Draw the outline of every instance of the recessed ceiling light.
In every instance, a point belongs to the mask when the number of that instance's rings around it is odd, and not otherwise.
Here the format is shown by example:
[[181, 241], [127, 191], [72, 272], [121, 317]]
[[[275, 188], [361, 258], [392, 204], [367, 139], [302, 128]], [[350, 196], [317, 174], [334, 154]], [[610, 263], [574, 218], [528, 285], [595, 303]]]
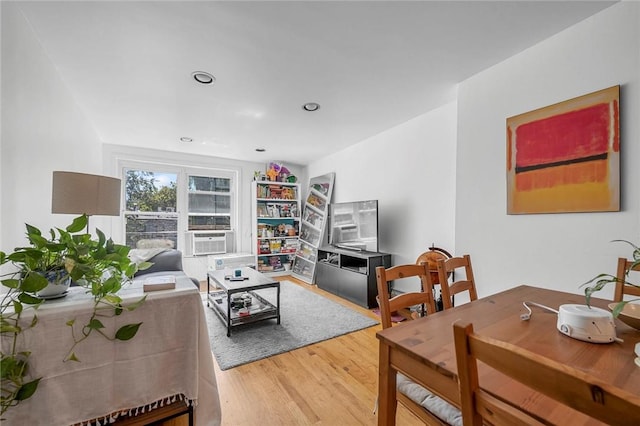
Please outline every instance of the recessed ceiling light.
[[317, 103], [313, 102], [308, 102], [310, 103], [306, 103], [301, 107], [306, 111], [311, 111], [309, 112], [317, 111], [320, 107], [321, 106]]
[[188, 137], [181, 137], [180, 140], [182, 142], [192, 142], [193, 140], [192, 138]]
[[201, 71], [196, 71], [191, 74], [195, 81], [196, 81], [201, 84], [207, 85], [211, 85], [216, 81], [215, 77], [211, 74], [207, 72]]
[[255, 151], [258, 152], [264, 152], [267, 150], [264, 148], [256, 148]]

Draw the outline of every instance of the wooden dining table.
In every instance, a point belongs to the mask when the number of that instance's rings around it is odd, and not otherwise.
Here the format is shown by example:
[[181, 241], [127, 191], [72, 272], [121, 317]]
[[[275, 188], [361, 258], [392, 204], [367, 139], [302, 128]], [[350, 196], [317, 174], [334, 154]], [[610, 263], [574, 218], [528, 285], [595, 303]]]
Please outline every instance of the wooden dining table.
[[[640, 332], [615, 319], [616, 331], [622, 342], [599, 344], [577, 340], [560, 333], [556, 328], [557, 314], [531, 305], [532, 315], [528, 321], [521, 320], [520, 315], [528, 312], [521, 302], [530, 301], [556, 309], [563, 304], [585, 304], [585, 296], [536, 287], [523, 285], [400, 325], [379, 331], [379, 400], [378, 425], [395, 425], [396, 409], [396, 373], [400, 372], [459, 408], [460, 400], [452, 323], [460, 320], [472, 322], [476, 333], [514, 344], [530, 351], [571, 366], [636, 395], [640, 395], [640, 368], [635, 363], [634, 345], [640, 341]], [[516, 382], [480, 363], [479, 368], [480, 382], [491, 392], [554, 424], [565, 425], [594, 425], [600, 423]], [[610, 301], [592, 297], [591, 305], [606, 309]]]

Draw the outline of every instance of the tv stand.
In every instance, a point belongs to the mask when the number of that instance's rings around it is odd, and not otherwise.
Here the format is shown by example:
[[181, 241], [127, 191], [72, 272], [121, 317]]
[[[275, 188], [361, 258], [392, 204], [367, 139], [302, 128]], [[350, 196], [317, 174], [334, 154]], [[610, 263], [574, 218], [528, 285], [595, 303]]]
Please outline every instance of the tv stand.
[[316, 278], [315, 282], [318, 287], [337, 295], [366, 308], [373, 308], [377, 307], [376, 297], [377, 291], [375, 268], [381, 266], [388, 268], [391, 264], [391, 255], [383, 253], [360, 250], [346, 249], [333, 246], [325, 246], [318, 249], [318, 262], [316, 268]]

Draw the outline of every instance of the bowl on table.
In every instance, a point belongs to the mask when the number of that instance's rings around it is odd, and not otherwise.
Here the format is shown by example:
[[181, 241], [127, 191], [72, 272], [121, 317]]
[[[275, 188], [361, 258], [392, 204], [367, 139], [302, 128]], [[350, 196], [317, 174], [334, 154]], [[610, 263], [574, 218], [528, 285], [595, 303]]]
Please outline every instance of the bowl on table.
[[[621, 320], [624, 323], [635, 329], [640, 330], [640, 304], [631, 303], [627, 303], [619, 314], [617, 318]], [[609, 309], [613, 311], [613, 310], [618, 303], [615, 302], [608, 305]]]

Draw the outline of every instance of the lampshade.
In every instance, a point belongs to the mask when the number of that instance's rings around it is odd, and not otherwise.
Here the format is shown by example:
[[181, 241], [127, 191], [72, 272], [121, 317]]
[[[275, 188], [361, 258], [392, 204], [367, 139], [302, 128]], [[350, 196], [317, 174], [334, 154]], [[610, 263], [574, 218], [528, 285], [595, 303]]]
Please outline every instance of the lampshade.
[[121, 180], [117, 178], [81, 173], [58, 171], [53, 171], [52, 198], [52, 213], [97, 215], [120, 216]]

